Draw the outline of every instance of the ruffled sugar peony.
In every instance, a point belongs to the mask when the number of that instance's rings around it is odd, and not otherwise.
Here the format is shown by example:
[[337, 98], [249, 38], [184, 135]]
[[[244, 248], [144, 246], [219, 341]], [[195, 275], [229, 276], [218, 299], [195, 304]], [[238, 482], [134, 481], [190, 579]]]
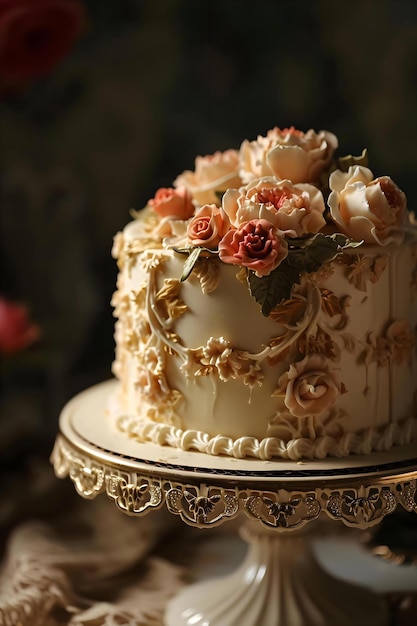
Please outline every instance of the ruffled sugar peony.
[[182, 186], [187, 188], [196, 202], [201, 205], [206, 204], [219, 204], [219, 198], [216, 192], [223, 193], [227, 188], [240, 187], [241, 181], [238, 172], [238, 151], [231, 149], [223, 152], [217, 151], [213, 155], [203, 156], [197, 156], [195, 160], [195, 171], [191, 171], [187, 170], [177, 177], [173, 184], [177, 187]]
[[348, 235], [356, 240], [385, 245], [393, 241], [400, 243], [404, 236], [403, 230], [405, 226], [407, 216], [405, 195], [387, 175], [374, 180], [371, 170], [362, 166], [351, 166], [346, 173], [339, 170], [334, 171], [330, 176], [329, 183], [331, 191], [328, 201], [331, 217], [336, 224]]
[[177, 219], [185, 220], [189, 218], [193, 215], [195, 210], [190, 193], [188, 191], [185, 187], [180, 187], [176, 188], [160, 188], [156, 193], [153, 199], [149, 200], [148, 204], [152, 207], [154, 211], [162, 217], [171, 217]]
[[187, 229], [188, 240], [195, 246], [200, 246], [212, 249], [216, 248], [219, 242], [225, 234], [230, 229], [230, 223], [228, 218], [222, 209], [213, 204], [202, 206], [188, 224]]
[[306, 184], [294, 184], [288, 180], [279, 180], [274, 177], [265, 177], [257, 180], [238, 190], [227, 190], [223, 197], [223, 209], [227, 213], [232, 224], [237, 227], [242, 223], [255, 219], [265, 219], [273, 224], [289, 237], [299, 237], [308, 233], [317, 233], [326, 223], [323, 216], [325, 209], [324, 199], [321, 191], [312, 185]]
[[338, 141], [335, 135], [327, 131], [321, 131], [317, 134], [312, 128], [305, 133], [293, 127], [281, 130], [277, 127], [267, 132], [266, 137], [258, 136], [257, 140], [253, 141], [246, 140], [242, 143], [239, 154], [239, 174], [245, 184], [256, 178], [273, 175], [281, 179], [288, 179], [295, 183], [318, 182], [322, 172], [330, 162], [334, 152], [338, 146]]
[[341, 384], [339, 378], [339, 371], [329, 369], [327, 360], [323, 355], [315, 355], [307, 356], [301, 361], [291, 364], [289, 370], [280, 377], [277, 389], [273, 395], [284, 395], [284, 402], [291, 414], [297, 417], [306, 417], [310, 415], [319, 415], [331, 407], [341, 392]]
[[288, 254], [288, 247], [283, 235], [275, 225], [264, 219], [254, 219], [240, 225], [237, 229], [229, 230], [219, 244], [219, 257], [223, 262], [246, 267], [254, 271], [257, 277], [262, 277], [268, 275], [275, 269]]

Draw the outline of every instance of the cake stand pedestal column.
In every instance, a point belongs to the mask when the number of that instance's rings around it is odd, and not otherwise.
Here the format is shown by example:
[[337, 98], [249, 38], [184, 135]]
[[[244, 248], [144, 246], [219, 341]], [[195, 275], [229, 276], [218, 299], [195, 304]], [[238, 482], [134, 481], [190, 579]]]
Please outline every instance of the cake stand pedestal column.
[[386, 604], [381, 597], [367, 589], [332, 577], [317, 563], [304, 530], [282, 533], [256, 526], [244, 525], [242, 533], [249, 545], [245, 560], [232, 574], [189, 586], [170, 602], [166, 615], [166, 626], [254, 626], [289, 626], [381, 626], [389, 623]]
[[322, 568], [314, 556], [310, 543], [311, 535], [320, 528], [320, 518], [335, 520], [354, 528], [366, 529], [375, 525], [400, 506], [410, 512], [417, 512], [417, 446], [402, 447], [387, 454], [377, 453], [368, 456], [300, 463], [282, 461], [272, 462], [222, 458], [131, 441], [112, 429], [105, 413], [108, 398], [115, 383], [109, 382], [94, 387], [80, 394], [68, 403], [60, 416], [60, 431], [51, 457], [57, 477], [70, 476], [78, 493], [88, 499], [105, 492], [122, 512], [132, 515], [143, 515], [164, 506], [190, 526], [209, 529], [243, 514], [247, 520], [242, 532], [249, 546], [245, 560], [232, 574], [188, 587], [170, 602], [166, 614], [167, 626], [316, 626], [389, 626], [388, 608], [381, 597], [368, 589], [333, 577]]

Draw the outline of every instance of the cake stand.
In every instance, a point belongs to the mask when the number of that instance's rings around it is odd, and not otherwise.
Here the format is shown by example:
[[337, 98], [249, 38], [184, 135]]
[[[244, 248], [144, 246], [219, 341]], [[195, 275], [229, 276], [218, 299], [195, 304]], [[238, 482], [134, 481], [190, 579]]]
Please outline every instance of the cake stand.
[[165, 617], [167, 626], [386, 626], [389, 622], [388, 610], [383, 598], [369, 589], [334, 577], [322, 568], [311, 549], [311, 537], [321, 530], [322, 520], [334, 520], [353, 528], [366, 529], [375, 525], [399, 506], [410, 512], [417, 512], [417, 446], [402, 447], [388, 453], [311, 462], [264, 461], [218, 457], [151, 444], [138, 443], [117, 432], [106, 415], [108, 397], [114, 390], [115, 381], [108, 381], [89, 389], [74, 397], [64, 408], [60, 417], [59, 429], [51, 459], [58, 478], [70, 477], [80, 495], [89, 499], [105, 492], [121, 511], [130, 515], [144, 515], [164, 506], [188, 525], [207, 529], [243, 515], [242, 535], [249, 545], [243, 563], [231, 574], [188, 586], [170, 602]]

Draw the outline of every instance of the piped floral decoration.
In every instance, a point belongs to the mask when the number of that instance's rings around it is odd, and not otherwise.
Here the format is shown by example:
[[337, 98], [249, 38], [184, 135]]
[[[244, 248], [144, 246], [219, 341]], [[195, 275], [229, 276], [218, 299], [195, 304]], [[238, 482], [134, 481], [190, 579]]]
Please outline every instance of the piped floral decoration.
[[244, 141], [238, 150], [228, 150], [195, 159], [196, 171], [185, 171], [176, 178], [173, 189], [160, 189], [148, 205], [163, 220], [166, 236], [162, 245], [184, 255], [184, 270], [180, 279], [184, 282], [190, 276], [200, 256], [239, 268], [238, 280], [246, 280], [250, 293], [259, 304], [263, 315], [269, 316], [274, 309], [292, 296], [294, 286], [300, 284], [304, 276], [325, 270], [324, 266], [347, 249], [372, 244], [383, 246], [389, 243], [400, 244], [410, 221], [404, 194], [388, 176], [375, 177], [368, 167], [366, 150], [359, 156], [335, 157], [338, 139], [328, 131], [301, 131], [294, 128], [280, 129], [276, 127], [254, 141]]

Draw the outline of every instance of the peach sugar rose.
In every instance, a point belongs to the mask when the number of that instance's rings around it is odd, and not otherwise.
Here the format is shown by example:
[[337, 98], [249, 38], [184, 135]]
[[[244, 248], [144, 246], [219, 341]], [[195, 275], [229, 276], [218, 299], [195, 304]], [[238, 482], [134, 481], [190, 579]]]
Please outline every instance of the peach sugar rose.
[[173, 185], [186, 187], [191, 194], [194, 200], [199, 204], [217, 204], [219, 200], [216, 192], [224, 192], [227, 188], [240, 186], [241, 182], [238, 172], [238, 151], [231, 149], [223, 152], [217, 151], [213, 155], [201, 156], [197, 156], [195, 160], [195, 171], [186, 170], [176, 178]]
[[240, 162], [239, 174], [245, 184], [256, 178], [274, 175], [281, 179], [288, 179], [295, 183], [318, 181], [321, 173], [330, 162], [334, 152], [338, 146], [338, 141], [335, 135], [327, 131], [321, 131], [317, 134], [312, 128], [305, 133], [292, 127], [281, 130], [277, 127], [268, 131], [266, 137], [259, 136], [255, 141], [244, 140], [239, 152]]
[[312, 185], [306, 184], [294, 184], [288, 180], [280, 180], [274, 177], [266, 177], [256, 180], [237, 190], [233, 189], [227, 190], [223, 197], [223, 208], [228, 215], [232, 224], [237, 227], [241, 223], [255, 219], [265, 219], [273, 224], [289, 237], [299, 237], [308, 233], [317, 233], [326, 223], [323, 216], [325, 209], [324, 199], [320, 190]]
[[297, 417], [304, 417], [321, 414], [332, 406], [341, 392], [341, 386], [338, 370], [330, 370], [324, 356], [316, 355], [307, 356], [301, 361], [291, 364], [289, 370], [279, 378], [278, 386], [273, 395], [278, 396], [284, 395], [284, 402], [291, 414]]
[[219, 243], [219, 257], [222, 262], [243, 266], [254, 271], [257, 277], [267, 276], [274, 270], [288, 254], [287, 244], [282, 234], [275, 225], [263, 219], [254, 219], [242, 224], [236, 229], [230, 229]]
[[162, 217], [170, 217], [182, 220], [185, 220], [192, 216], [194, 212], [191, 195], [185, 187], [180, 187], [176, 188], [160, 188], [156, 193], [154, 198], [147, 203], [152, 207], [154, 211]]
[[194, 246], [200, 246], [212, 249], [216, 248], [219, 242], [229, 229], [230, 225], [229, 219], [222, 209], [218, 207], [214, 204], [202, 206], [196, 213], [194, 217], [190, 220], [187, 226], [187, 232], [188, 238]]
[[329, 183], [331, 191], [328, 202], [332, 219], [346, 234], [358, 241], [362, 240], [369, 243], [385, 245], [393, 241], [400, 243], [404, 235], [403, 230], [407, 221], [406, 200], [405, 195], [387, 175], [373, 180], [372, 171], [363, 166], [351, 166], [346, 173], [339, 170], [334, 171], [330, 176]]

